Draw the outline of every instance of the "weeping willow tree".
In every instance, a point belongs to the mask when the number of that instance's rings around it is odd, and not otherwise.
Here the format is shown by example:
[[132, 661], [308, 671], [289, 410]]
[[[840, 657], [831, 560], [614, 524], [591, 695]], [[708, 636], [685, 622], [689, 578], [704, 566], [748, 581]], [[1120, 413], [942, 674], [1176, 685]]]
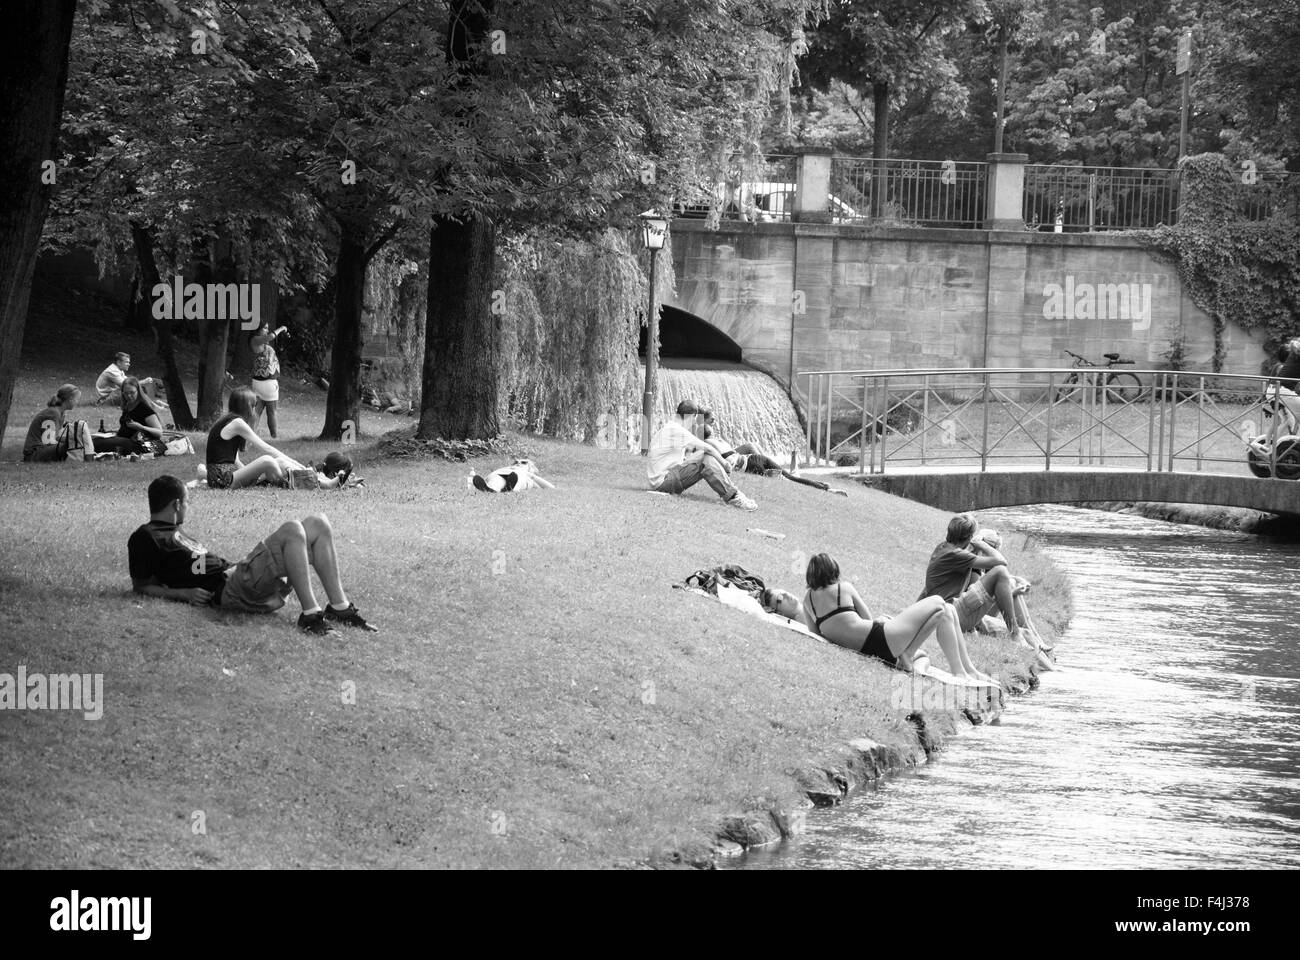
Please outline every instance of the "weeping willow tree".
[[[424, 294], [428, 280], [428, 264], [408, 257], [404, 251], [394, 247], [380, 253], [368, 266], [363, 297], [362, 321], [366, 344], [362, 356], [378, 358], [372, 368], [368, 386], [378, 394], [389, 394], [419, 404], [427, 303]], [[376, 349], [382, 342], [384, 349]]]
[[[503, 242], [498, 263], [504, 300], [501, 311], [502, 361], [500, 416], [524, 429], [548, 435], [612, 445], [626, 439], [629, 421], [639, 409], [638, 340], [648, 307], [648, 253], [634, 251], [625, 233], [610, 229], [594, 239], [558, 241], [534, 231]], [[675, 286], [670, 248], [664, 247], [657, 262], [656, 305], [672, 295]]]

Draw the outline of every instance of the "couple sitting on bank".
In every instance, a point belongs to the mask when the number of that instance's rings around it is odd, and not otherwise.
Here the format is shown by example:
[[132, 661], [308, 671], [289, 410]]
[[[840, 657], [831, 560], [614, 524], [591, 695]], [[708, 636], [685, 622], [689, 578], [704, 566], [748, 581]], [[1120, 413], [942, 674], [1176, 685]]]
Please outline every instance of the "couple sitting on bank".
[[[945, 540], [935, 548], [928, 563], [922, 597], [936, 595], [954, 604], [962, 631], [967, 633], [983, 629], [985, 617], [995, 609], [1000, 612], [1012, 641], [1044, 654], [1049, 649], [1033, 625], [1025, 598], [1030, 586], [1029, 582], [1012, 574], [1007, 560], [999, 551], [1000, 539], [994, 530], [979, 531], [975, 519], [969, 514], [958, 514], [950, 520]], [[1040, 666], [1050, 670], [1050, 663], [1040, 656]]]
[[678, 495], [703, 479], [727, 503], [745, 510], [756, 510], [757, 504], [734, 485], [730, 478], [734, 471], [764, 475], [781, 475], [796, 482], [826, 491], [828, 484], [798, 476], [782, 468], [779, 463], [747, 443], [733, 448], [715, 432], [713, 413], [709, 408], [692, 400], [683, 400], [678, 404], [675, 418], [663, 424], [651, 439], [647, 472], [651, 490]]
[[[208, 433], [205, 461], [199, 468], [199, 478], [213, 489], [236, 489], [263, 483], [278, 486], [287, 486], [291, 474], [296, 471], [315, 472], [315, 482], [311, 485], [326, 489], [347, 487], [351, 478], [352, 461], [343, 454], [331, 453], [319, 467], [304, 465], [261, 439], [250, 424], [254, 421], [257, 396], [250, 387], [242, 386], [232, 390], [228, 400], [228, 412], [214, 424]], [[241, 455], [249, 449], [259, 455], [245, 464]]]

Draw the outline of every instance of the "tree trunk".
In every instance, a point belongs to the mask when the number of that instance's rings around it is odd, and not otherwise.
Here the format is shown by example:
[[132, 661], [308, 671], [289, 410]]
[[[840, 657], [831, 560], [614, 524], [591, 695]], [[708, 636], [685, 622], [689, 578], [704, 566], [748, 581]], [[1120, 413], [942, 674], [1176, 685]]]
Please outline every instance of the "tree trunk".
[[881, 218], [888, 191], [888, 170], [886, 161], [889, 155], [888, 132], [888, 116], [889, 82], [885, 80], [873, 81], [872, 89], [873, 97], [873, 158], [876, 162], [873, 166], [873, 184], [871, 210], [872, 217], [876, 219]]
[[178, 429], [193, 430], [196, 425], [186, 397], [184, 385], [176, 358], [172, 335], [173, 320], [152, 318], [153, 288], [161, 282], [153, 252], [152, 238], [148, 230], [136, 221], [131, 221], [133, 242], [143, 294], [142, 303], [152, 319], [157, 345], [158, 356], [163, 365], [168, 405], [171, 410], [171, 420]]
[[[335, 270], [335, 288], [334, 331], [325, 424], [318, 439], [334, 441], [355, 438], [360, 432], [360, 376], [362, 341], [362, 314], [367, 260], [363, 237], [356, 236], [345, 224], [340, 241]], [[350, 423], [352, 432], [345, 438], [345, 424]]]
[[[201, 429], [207, 429], [222, 416], [224, 406], [223, 399], [228, 363], [231, 322], [229, 318], [206, 317], [199, 322], [199, 348], [200, 352], [197, 395], [197, 421]], [[239, 278], [228, 252], [228, 242], [216, 241], [221, 258], [212, 268], [196, 278], [199, 282], [223, 284], [237, 282]], [[215, 257], [215, 250], [210, 256], [210, 264]]]
[[497, 318], [491, 313], [495, 249], [495, 228], [490, 220], [469, 217], [459, 224], [444, 217], [435, 217], [430, 240], [430, 264], [420, 422], [416, 436], [425, 439], [488, 439], [500, 434], [498, 415], [499, 333]]
[[[430, 254], [420, 420], [416, 435], [422, 439], [488, 439], [500, 434], [498, 415], [500, 330], [492, 313], [495, 246], [495, 226], [490, 220], [468, 213], [458, 222], [445, 216], [434, 216], [430, 237]], [[445, 58], [459, 70], [455, 85], [462, 86], [483, 67], [471, 59], [472, 46], [486, 39], [496, 0], [452, 0], [445, 46]]]
[[7, 423], [20, 356], [38, 244], [47, 213], [51, 190], [42, 181], [42, 164], [57, 157], [56, 148], [68, 71], [68, 55], [76, 0], [11, 0], [4, 9], [5, 28], [0, 45], [0, 176], [0, 314], [0, 438]]
[[1004, 24], [999, 27], [999, 72], [997, 90], [995, 135], [993, 153], [1003, 153], [1003, 146], [1005, 115], [1005, 93], [1008, 71], [1008, 44], [1010, 29], [1008, 25]]
[[228, 344], [228, 333], [230, 324], [228, 319], [206, 318], [200, 322], [199, 341], [200, 360], [199, 364], [197, 398], [197, 426], [201, 429], [208, 429], [222, 414]]

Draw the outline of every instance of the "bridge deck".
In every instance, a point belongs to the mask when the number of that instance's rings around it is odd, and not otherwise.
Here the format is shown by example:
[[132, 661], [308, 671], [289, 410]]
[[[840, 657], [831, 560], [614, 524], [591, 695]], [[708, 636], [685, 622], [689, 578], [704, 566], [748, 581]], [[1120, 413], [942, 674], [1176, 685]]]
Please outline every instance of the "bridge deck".
[[1150, 472], [1103, 466], [1054, 468], [1049, 471], [1026, 465], [984, 470], [955, 467], [892, 467], [885, 474], [860, 474], [849, 470], [837, 472], [873, 488], [955, 512], [974, 509], [1052, 502], [1113, 501], [1138, 501], [1210, 504], [1300, 516], [1300, 481], [1255, 478], [1251, 475], [1203, 472]]

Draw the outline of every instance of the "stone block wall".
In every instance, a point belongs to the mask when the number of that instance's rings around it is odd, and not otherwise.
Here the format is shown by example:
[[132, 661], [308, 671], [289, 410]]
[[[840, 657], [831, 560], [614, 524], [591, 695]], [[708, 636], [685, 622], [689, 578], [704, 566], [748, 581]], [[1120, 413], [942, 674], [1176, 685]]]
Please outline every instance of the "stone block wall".
[[[718, 327], [741, 346], [745, 360], [789, 385], [792, 375], [813, 370], [874, 370], [891, 368], [1069, 366], [1066, 348], [1095, 360], [1111, 350], [1137, 361], [1138, 368], [1161, 368], [1173, 342], [1182, 339], [1188, 369], [1208, 369], [1213, 351], [1213, 321], [1186, 296], [1173, 264], [1158, 261], [1133, 239], [1119, 235], [874, 227], [800, 223], [725, 223], [711, 232], [702, 221], [676, 220], [671, 227], [679, 293], [675, 305]], [[1263, 351], [1244, 329], [1229, 328], [1224, 373], [1258, 374]]]

